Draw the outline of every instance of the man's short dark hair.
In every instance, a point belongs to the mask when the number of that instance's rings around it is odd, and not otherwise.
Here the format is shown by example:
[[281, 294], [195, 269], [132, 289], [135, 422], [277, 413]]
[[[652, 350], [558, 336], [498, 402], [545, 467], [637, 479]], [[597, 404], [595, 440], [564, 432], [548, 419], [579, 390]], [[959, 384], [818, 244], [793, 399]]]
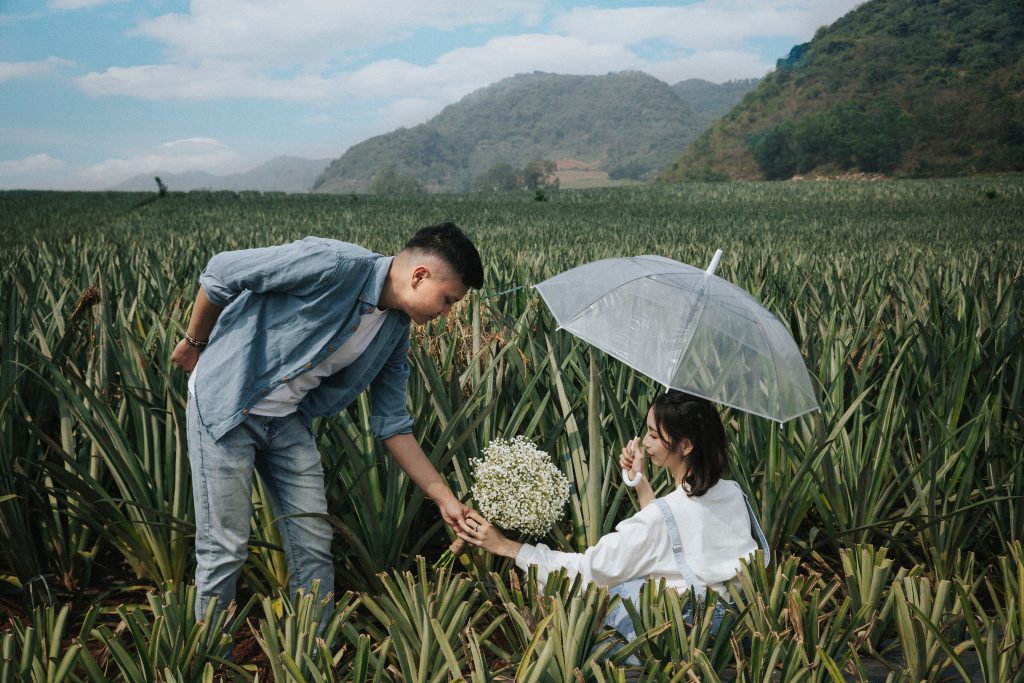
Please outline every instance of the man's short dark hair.
[[479, 289], [483, 283], [483, 269], [479, 253], [471, 241], [454, 223], [446, 222], [441, 224], [420, 229], [405, 245], [406, 250], [427, 252], [443, 260], [459, 278], [465, 287]]

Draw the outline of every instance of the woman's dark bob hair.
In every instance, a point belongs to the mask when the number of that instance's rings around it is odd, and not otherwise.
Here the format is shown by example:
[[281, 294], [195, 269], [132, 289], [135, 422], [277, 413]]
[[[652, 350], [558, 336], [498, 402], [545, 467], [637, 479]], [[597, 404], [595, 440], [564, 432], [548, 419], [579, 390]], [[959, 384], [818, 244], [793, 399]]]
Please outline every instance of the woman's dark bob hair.
[[661, 439], [672, 451], [676, 450], [685, 438], [692, 443], [693, 449], [687, 458], [687, 473], [684, 478], [683, 484], [689, 496], [701, 496], [716, 484], [722, 477], [726, 469], [726, 435], [718, 412], [708, 400], [681, 392], [671, 390], [658, 396], [651, 405], [655, 424]]

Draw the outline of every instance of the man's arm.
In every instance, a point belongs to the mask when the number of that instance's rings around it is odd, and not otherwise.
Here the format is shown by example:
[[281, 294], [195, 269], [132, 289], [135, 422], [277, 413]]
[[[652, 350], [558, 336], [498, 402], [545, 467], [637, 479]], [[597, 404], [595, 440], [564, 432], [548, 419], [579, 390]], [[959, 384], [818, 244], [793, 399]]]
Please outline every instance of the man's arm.
[[[203, 342], [208, 341], [211, 332], [223, 309], [210, 302], [203, 288], [201, 286], [195, 301], [187, 330], [187, 334], [194, 339]], [[181, 339], [172, 352], [171, 359], [175, 366], [186, 372], [190, 372], [194, 369], [202, 349], [190, 343], [185, 339]]]
[[411, 433], [394, 434], [382, 442], [399, 465], [413, 481], [423, 490], [425, 494], [437, 504], [446, 523], [457, 531], [466, 532], [464, 519], [470, 510], [458, 499], [430, 461]]
[[[199, 279], [210, 301], [221, 308], [225, 307], [244, 291], [251, 291], [255, 293], [280, 292], [299, 294], [307, 293], [322, 285], [326, 280], [340, 274], [343, 278], [358, 271], [365, 276], [365, 269], [341, 268], [341, 255], [338, 249], [326, 240], [314, 238], [307, 238], [284, 245], [220, 252], [210, 258]], [[362, 249], [358, 255], [370, 254]]]

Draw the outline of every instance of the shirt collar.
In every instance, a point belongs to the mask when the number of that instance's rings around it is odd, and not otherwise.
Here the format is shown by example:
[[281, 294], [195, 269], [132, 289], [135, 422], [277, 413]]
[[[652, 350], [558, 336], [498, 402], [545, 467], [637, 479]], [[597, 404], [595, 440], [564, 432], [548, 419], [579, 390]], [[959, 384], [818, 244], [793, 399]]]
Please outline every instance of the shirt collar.
[[368, 304], [377, 308], [380, 297], [393, 261], [393, 256], [380, 256], [374, 263], [372, 275], [362, 293], [360, 298]]

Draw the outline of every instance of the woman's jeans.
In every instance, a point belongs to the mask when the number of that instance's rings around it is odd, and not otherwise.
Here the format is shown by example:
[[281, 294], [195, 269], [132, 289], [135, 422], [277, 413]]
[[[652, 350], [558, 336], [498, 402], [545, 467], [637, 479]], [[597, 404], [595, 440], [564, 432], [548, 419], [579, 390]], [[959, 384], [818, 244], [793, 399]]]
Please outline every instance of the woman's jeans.
[[252, 513], [252, 480], [254, 468], [264, 480], [289, 569], [289, 589], [293, 594], [300, 588], [310, 590], [314, 581], [320, 581], [320, 599], [334, 590], [334, 574], [330, 548], [332, 537], [331, 527], [324, 517], [292, 516], [310, 513], [325, 515], [327, 511], [321, 458], [312, 435], [296, 414], [284, 417], [268, 417], [252, 415], [217, 441], [213, 440], [198, 419], [194, 398], [189, 396], [187, 413], [187, 432], [196, 518], [196, 619], [204, 619], [209, 600], [215, 595], [219, 609], [224, 609], [235, 597], [236, 583], [247, 555]]
[[[637, 636], [633, 623], [623, 603], [628, 598], [635, 606], [639, 606], [639, 593], [645, 579], [638, 578], [612, 586], [609, 590], [609, 595], [620, 595], [620, 600], [608, 614], [605, 623], [616, 630], [628, 641], [634, 640]], [[719, 601], [715, 606], [711, 627], [712, 636], [718, 633], [727, 606]], [[692, 626], [693, 616], [691, 606], [687, 605], [684, 610], [683, 617], [687, 626]]]

